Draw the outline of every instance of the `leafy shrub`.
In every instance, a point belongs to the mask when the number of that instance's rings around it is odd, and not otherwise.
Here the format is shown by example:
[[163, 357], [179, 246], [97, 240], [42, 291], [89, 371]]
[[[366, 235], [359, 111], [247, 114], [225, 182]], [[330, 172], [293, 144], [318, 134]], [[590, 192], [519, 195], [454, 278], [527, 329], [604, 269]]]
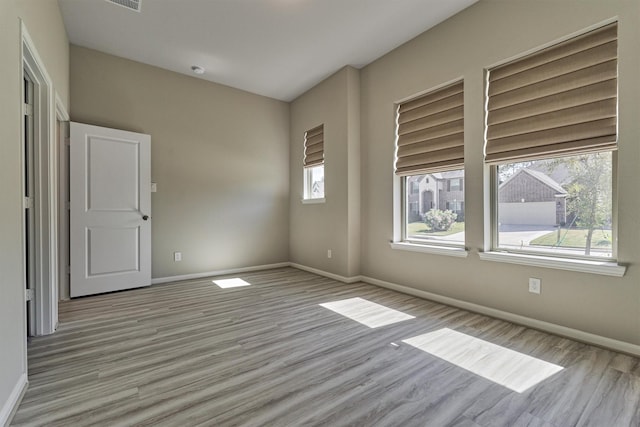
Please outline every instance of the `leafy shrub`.
[[425, 224], [433, 231], [446, 231], [450, 229], [452, 225], [457, 219], [457, 214], [451, 210], [447, 210], [431, 209], [425, 215]]

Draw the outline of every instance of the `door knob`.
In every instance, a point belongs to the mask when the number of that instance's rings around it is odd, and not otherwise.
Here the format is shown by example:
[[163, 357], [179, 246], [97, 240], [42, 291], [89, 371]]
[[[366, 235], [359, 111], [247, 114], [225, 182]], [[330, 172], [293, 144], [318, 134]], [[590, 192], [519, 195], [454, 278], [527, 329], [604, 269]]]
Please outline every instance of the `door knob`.
[[145, 222], [146, 221], [149, 219], [149, 216], [147, 215], [143, 215], [142, 218]]

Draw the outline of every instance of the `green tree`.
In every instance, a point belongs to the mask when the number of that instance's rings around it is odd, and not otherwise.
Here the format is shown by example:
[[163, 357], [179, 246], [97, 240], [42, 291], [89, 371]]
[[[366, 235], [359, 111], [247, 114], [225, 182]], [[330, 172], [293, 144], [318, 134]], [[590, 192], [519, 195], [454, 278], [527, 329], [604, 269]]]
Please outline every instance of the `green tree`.
[[512, 176], [522, 169], [528, 168], [535, 162], [531, 161], [523, 161], [521, 162], [504, 164], [499, 166], [498, 171], [499, 184], [503, 183]]
[[593, 233], [595, 229], [602, 228], [609, 225], [611, 221], [612, 191], [611, 175], [612, 167], [612, 156], [609, 152], [582, 155], [553, 162], [556, 166], [562, 162], [570, 173], [571, 181], [565, 188], [568, 192], [567, 205], [567, 211], [576, 216], [575, 225], [586, 230], [585, 255], [590, 255]]

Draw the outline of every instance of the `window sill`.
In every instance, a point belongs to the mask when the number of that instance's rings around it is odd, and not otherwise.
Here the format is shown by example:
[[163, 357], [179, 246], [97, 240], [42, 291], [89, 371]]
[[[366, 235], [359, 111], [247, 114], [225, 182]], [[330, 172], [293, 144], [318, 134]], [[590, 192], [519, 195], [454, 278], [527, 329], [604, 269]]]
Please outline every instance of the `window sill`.
[[318, 204], [325, 203], [325, 198], [313, 198], [311, 199], [303, 199], [301, 200], [302, 204]]
[[419, 244], [404, 242], [389, 242], [392, 249], [416, 252], [450, 256], [465, 258], [468, 256], [468, 251], [463, 247], [456, 247], [442, 246]]
[[548, 268], [612, 276], [617, 277], [621, 277], [625, 274], [626, 266], [620, 265], [615, 262], [561, 258], [544, 256], [493, 251], [487, 252], [479, 252], [480, 259], [484, 260]]

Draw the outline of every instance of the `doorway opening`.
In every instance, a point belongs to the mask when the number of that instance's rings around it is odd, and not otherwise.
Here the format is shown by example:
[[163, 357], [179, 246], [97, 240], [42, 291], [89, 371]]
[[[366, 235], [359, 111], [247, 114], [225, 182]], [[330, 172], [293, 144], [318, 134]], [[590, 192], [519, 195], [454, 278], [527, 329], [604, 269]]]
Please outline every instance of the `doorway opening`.
[[24, 229], [25, 290], [27, 335], [32, 336], [36, 335], [35, 300], [36, 267], [37, 263], [36, 250], [35, 203], [35, 166], [34, 133], [34, 84], [33, 79], [25, 68], [23, 76], [23, 131], [24, 163], [23, 167], [24, 173], [23, 179], [24, 185], [23, 189]]
[[21, 27], [22, 41], [22, 68], [21, 93], [23, 114], [21, 118], [22, 147], [21, 154], [23, 205], [23, 253], [25, 300], [25, 332], [29, 336], [53, 334], [57, 325], [57, 278], [58, 272], [57, 225], [57, 155], [55, 133], [54, 91], [51, 81], [23, 23]]

